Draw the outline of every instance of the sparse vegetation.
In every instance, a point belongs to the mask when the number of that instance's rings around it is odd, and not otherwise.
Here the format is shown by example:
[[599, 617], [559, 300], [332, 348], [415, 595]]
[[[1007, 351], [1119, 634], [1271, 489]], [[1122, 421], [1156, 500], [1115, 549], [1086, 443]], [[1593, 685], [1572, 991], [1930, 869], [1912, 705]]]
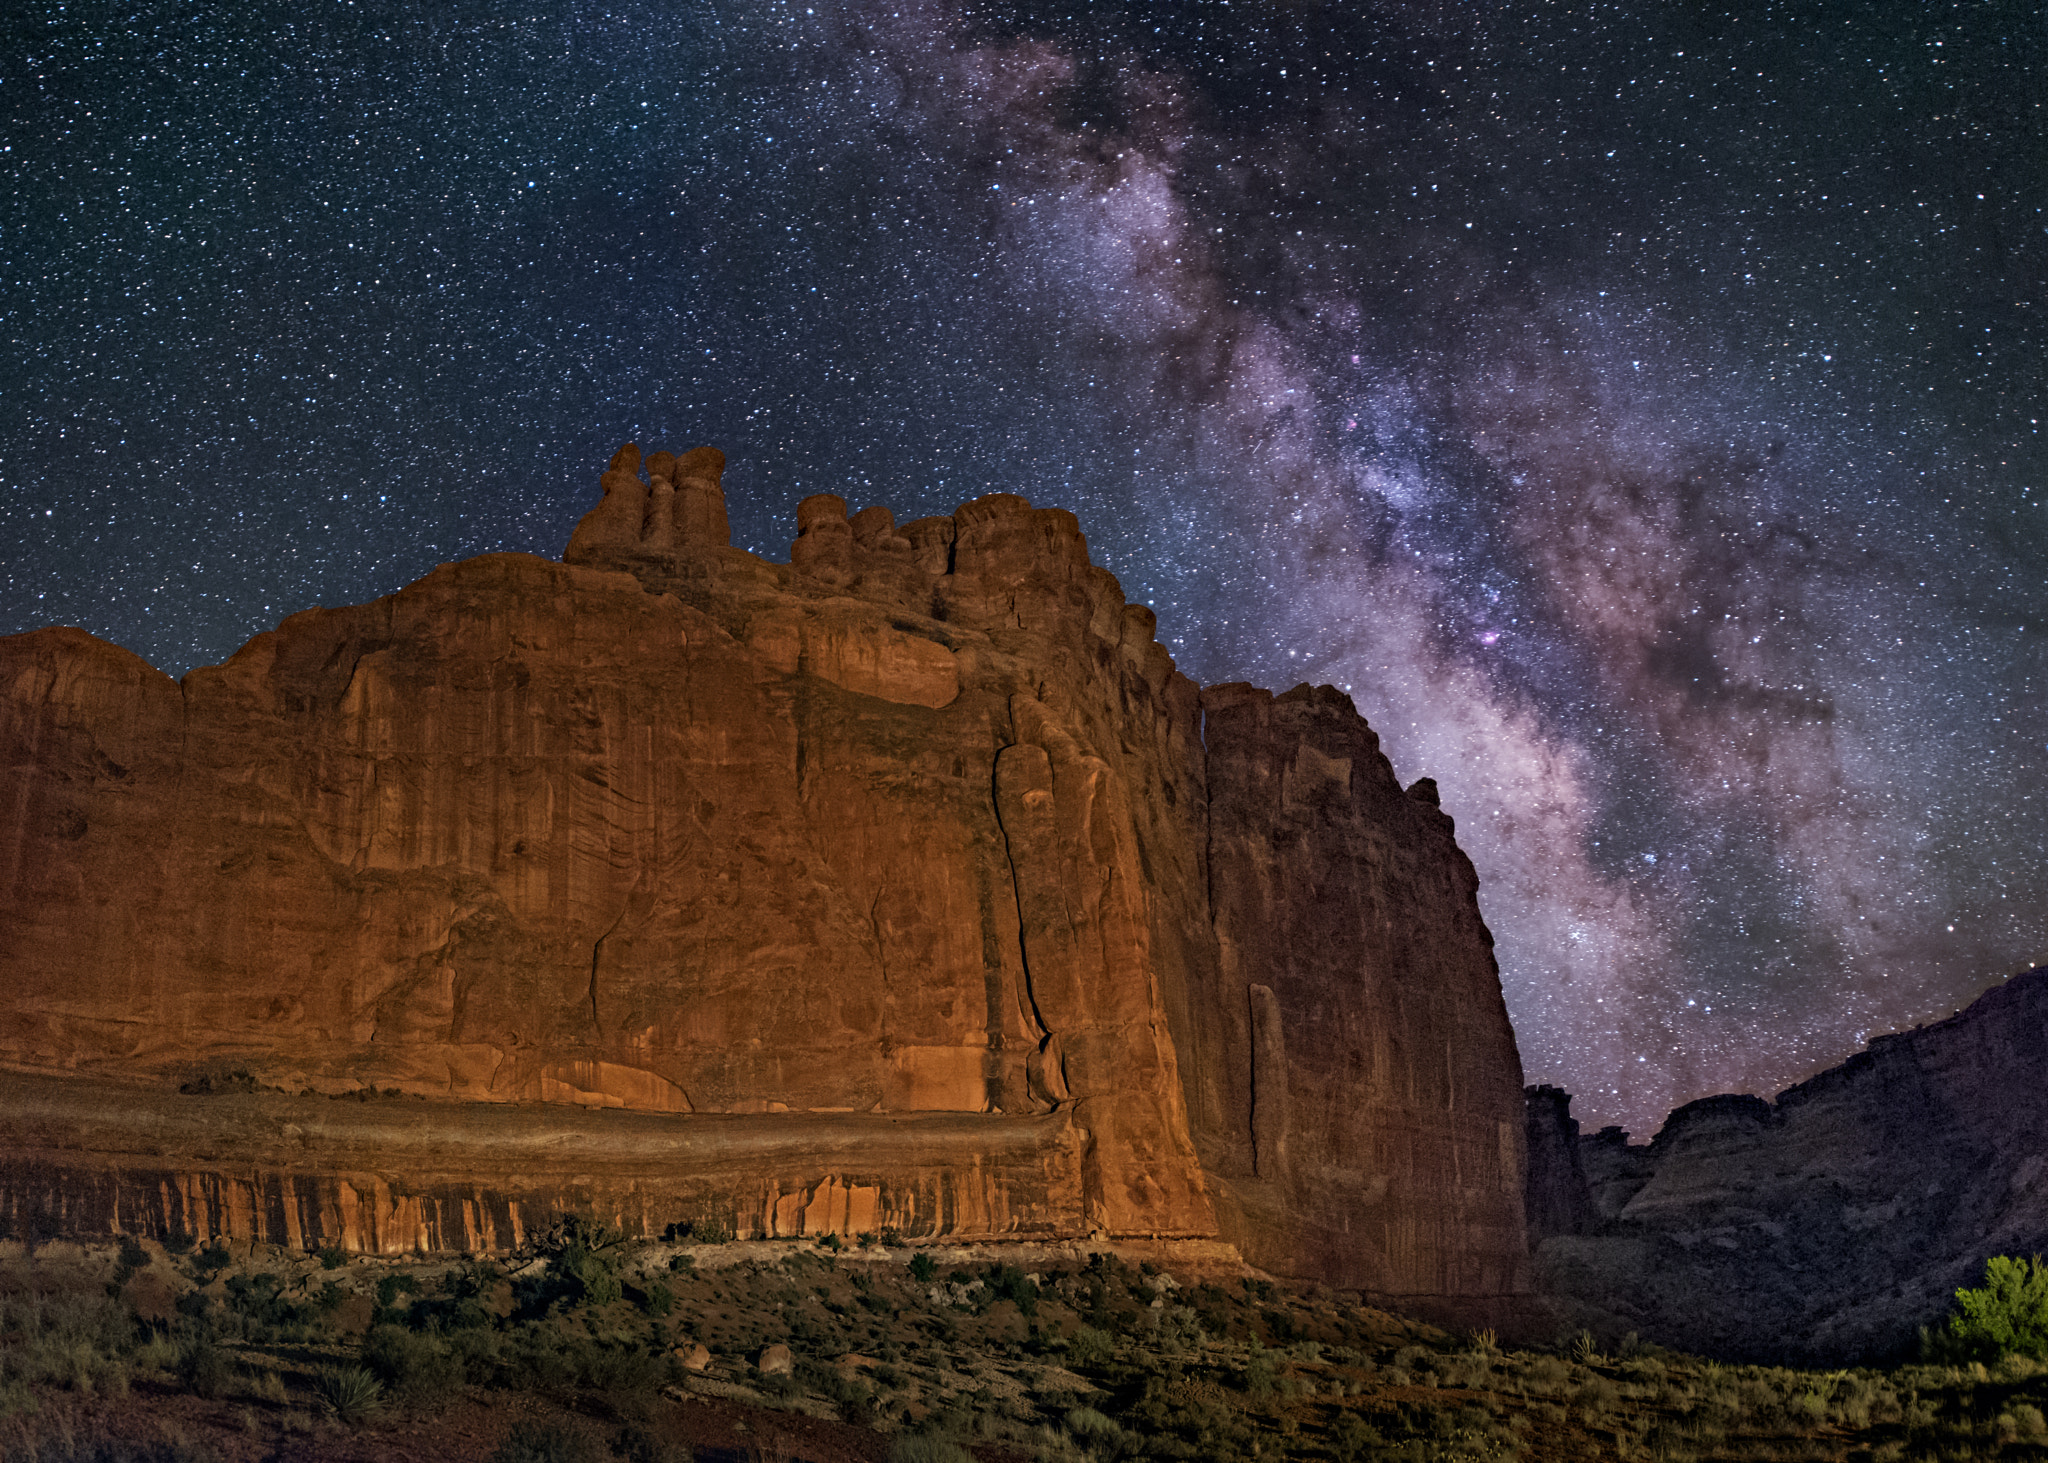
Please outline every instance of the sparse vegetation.
[[[1080, 1264], [1042, 1252], [773, 1243], [635, 1243], [598, 1227], [565, 1220], [508, 1263], [385, 1263], [208, 1242], [183, 1258], [129, 1240], [58, 1260], [50, 1247], [0, 1268], [0, 1453], [9, 1458], [88, 1456], [43, 1446], [87, 1418], [182, 1398], [203, 1400], [222, 1426], [272, 1437], [276, 1455], [321, 1457], [314, 1435], [413, 1435], [464, 1397], [505, 1429], [481, 1446], [499, 1460], [687, 1459], [695, 1398], [759, 1422], [711, 1447], [739, 1456], [806, 1416], [878, 1434], [869, 1454], [912, 1462], [994, 1456], [1057, 1463], [1255, 1458], [1377, 1463], [1393, 1460], [1809, 1460], [1854, 1463], [1927, 1458], [2048, 1459], [2048, 1368], [2026, 1348], [2041, 1267], [2016, 1261], [1990, 1267], [1981, 1293], [1966, 1292], [1928, 1361], [1884, 1370], [1814, 1371], [1724, 1364], [1668, 1352], [1635, 1338], [1572, 1332], [1547, 1349], [1518, 1349], [1487, 1330], [1454, 1335], [1360, 1306], [1342, 1296], [1096, 1254]], [[791, 1349], [793, 1370], [764, 1374], [754, 1362], [774, 1343]]]
[[368, 1369], [360, 1365], [321, 1369], [315, 1383], [315, 1391], [320, 1401], [341, 1421], [352, 1424], [361, 1422], [383, 1409], [384, 1401], [384, 1384]]

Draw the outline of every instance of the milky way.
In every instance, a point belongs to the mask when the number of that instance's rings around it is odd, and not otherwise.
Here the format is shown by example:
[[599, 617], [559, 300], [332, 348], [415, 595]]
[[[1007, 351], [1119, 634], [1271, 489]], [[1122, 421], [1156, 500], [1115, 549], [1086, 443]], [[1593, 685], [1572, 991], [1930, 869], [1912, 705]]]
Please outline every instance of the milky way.
[[1729, 18], [1655, 5], [1092, 7], [1081, 13], [918, 4], [450, 5], [27, 7], [2, 48], [0, 631], [76, 623], [182, 673], [302, 607], [386, 594], [441, 561], [501, 547], [556, 554], [618, 443], [722, 445], [737, 542], [784, 558], [798, 497], [825, 489], [919, 516], [998, 488], [1067, 508], [1197, 679], [1337, 683], [1374, 723], [1402, 779], [1434, 775], [1476, 865], [1529, 1078], [1568, 1086], [1583, 1118], [1649, 1130], [1672, 1104], [1715, 1090], [1777, 1091], [1881, 1032], [1943, 1014], [2048, 952], [2048, 479], [2040, 429], [2048, 388], [2048, 33], [2033, 5], [1747, 7]]

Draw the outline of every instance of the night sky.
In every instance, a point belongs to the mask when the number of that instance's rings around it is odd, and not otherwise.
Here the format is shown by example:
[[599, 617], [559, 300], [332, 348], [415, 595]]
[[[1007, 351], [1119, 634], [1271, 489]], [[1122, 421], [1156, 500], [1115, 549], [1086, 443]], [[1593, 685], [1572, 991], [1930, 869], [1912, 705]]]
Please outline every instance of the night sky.
[[236, 3], [12, 4], [0, 28], [0, 632], [75, 623], [182, 674], [301, 608], [384, 595], [446, 560], [502, 548], [557, 555], [618, 444], [722, 446], [736, 543], [785, 560], [798, 497], [826, 489], [912, 518], [999, 488], [1077, 511], [1093, 547], [1197, 680], [1339, 684], [1377, 728], [1402, 780], [1434, 775], [1476, 865], [1529, 1078], [1569, 1087], [1580, 1119], [1650, 1132], [1672, 1104], [1721, 1089], [1771, 1093], [2048, 956], [2048, 329], [2048, 25], [2038, 4], [1571, 5], [1163, 4], [1066, 9], [929, 4]]

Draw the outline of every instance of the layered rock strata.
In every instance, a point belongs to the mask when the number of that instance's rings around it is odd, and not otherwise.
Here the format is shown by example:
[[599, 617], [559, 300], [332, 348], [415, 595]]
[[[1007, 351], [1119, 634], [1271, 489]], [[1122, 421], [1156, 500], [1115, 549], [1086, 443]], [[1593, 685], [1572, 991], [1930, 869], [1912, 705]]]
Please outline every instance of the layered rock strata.
[[[1864, 1052], [1769, 1101], [1751, 1096], [1714, 1096], [1677, 1109], [1649, 1145], [1630, 1144], [1618, 1128], [1579, 1139], [1576, 1180], [1554, 1146], [1533, 1141], [1548, 1099], [1531, 1094], [1531, 1193], [1576, 1194], [1574, 1205], [1531, 1203], [1530, 1218], [1543, 1287], [1586, 1318], [1687, 1349], [1741, 1358], [1832, 1363], [1895, 1356], [1913, 1347], [1918, 1327], [1944, 1316], [1958, 1287], [1977, 1284], [1989, 1255], [2048, 1252], [2048, 966], [2010, 978], [1949, 1020], [1873, 1041]], [[1575, 1232], [1557, 1219], [1588, 1211], [1593, 1220]]]
[[179, 683], [80, 630], [48, 629], [0, 641], [0, 1059], [17, 1074], [0, 1101], [37, 1117], [10, 1136], [0, 1206], [17, 1219], [398, 1248], [500, 1248], [562, 1208], [656, 1231], [710, 1205], [760, 1234], [893, 1228], [917, 1235], [1224, 1237], [1258, 1264], [1394, 1297], [1512, 1294], [1523, 1286], [1521, 1078], [1470, 870], [1429, 787], [1404, 794], [1351, 703], [1330, 689], [1196, 688], [1088, 551], [1074, 516], [1001, 493], [898, 527], [887, 509], [806, 498], [788, 566], [732, 548], [715, 450], [640, 458], [630, 446], [613, 460], [561, 563], [509, 553], [455, 563], [372, 605], [306, 611]]

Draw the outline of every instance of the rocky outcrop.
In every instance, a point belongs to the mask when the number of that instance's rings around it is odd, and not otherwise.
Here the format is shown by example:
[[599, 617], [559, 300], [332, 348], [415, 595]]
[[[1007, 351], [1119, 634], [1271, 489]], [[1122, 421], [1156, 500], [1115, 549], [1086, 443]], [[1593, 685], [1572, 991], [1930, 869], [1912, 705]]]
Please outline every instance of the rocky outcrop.
[[1525, 1213], [1531, 1243], [1553, 1236], [1585, 1233], [1595, 1226], [1596, 1210], [1587, 1169], [1581, 1155], [1579, 1124], [1570, 1115], [1570, 1095], [1555, 1086], [1541, 1085], [1526, 1089], [1525, 1141], [1527, 1153]]
[[1689, 1349], [1740, 1358], [1836, 1362], [1893, 1355], [1913, 1345], [1918, 1326], [1946, 1314], [1956, 1288], [1977, 1283], [1988, 1256], [2048, 1251], [2048, 967], [2011, 978], [1947, 1021], [1873, 1041], [1866, 1051], [1767, 1102], [1751, 1095], [1710, 1097], [1676, 1110], [1649, 1145], [1631, 1145], [1617, 1128], [1580, 1140], [1585, 1202], [1598, 1216], [1591, 1233], [1563, 1232], [1531, 1203], [1543, 1287], [1590, 1320]]
[[1217, 959], [1195, 964], [1186, 1022], [1189, 1105], [1197, 1142], [1219, 1198], [1243, 1229], [1283, 1236], [1290, 1273], [1323, 1273], [1339, 1262], [1378, 1285], [1404, 1273], [1440, 1274], [1445, 1290], [1486, 1293], [1519, 1284], [1523, 1151], [1521, 1102], [1496, 1054], [1514, 1045], [1487, 933], [1476, 906], [1477, 878], [1434, 797], [1403, 792], [1369, 727], [1341, 691], [1303, 686], [1278, 697], [1240, 683], [1203, 691], [1209, 798], [1209, 883]]
[[806, 498], [788, 566], [730, 547], [717, 451], [640, 456], [615, 456], [561, 563], [507, 553], [449, 565], [375, 604], [304, 612], [179, 683], [80, 631], [49, 629], [0, 641], [0, 1053], [16, 1084], [0, 1209], [99, 1228], [173, 1228], [382, 1249], [500, 1247], [565, 1207], [656, 1231], [710, 1204], [748, 1233], [881, 1229], [936, 1235], [1225, 1237], [1268, 1268], [1396, 1296], [1489, 1296], [1523, 1287], [1521, 1078], [1470, 870], [1435, 799], [1401, 792], [1368, 727], [1334, 690], [1197, 689], [1088, 551], [1073, 515], [1000, 493], [898, 528], [887, 509]]

